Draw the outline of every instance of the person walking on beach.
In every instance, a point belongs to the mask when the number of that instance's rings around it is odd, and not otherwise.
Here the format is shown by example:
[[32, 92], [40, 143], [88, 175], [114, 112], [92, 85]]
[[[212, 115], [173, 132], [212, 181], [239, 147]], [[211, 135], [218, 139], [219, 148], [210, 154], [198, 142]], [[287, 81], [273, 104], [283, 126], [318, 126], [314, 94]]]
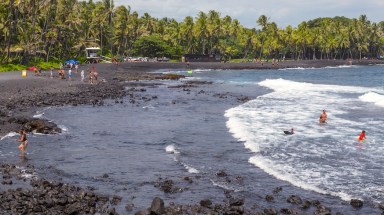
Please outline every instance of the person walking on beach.
[[327, 115], [325, 110], [324, 109], [320, 116], [319, 121], [320, 126], [321, 124], [328, 123], [328, 120]]
[[75, 73], [78, 73], [78, 64], [75, 64]]
[[94, 80], [95, 78], [94, 82], [97, 83], [98, 74], [96, 70], [93, 72]]
[[20, 138], [16, 140], [21, 143], [18, 147], [21, 152], [22, 153], [18, 156], [22, 157], [25, 156], [28, 142], [26, 134], [26, 132], [22, 130], [19, 130]]
[[70, 68], [68, 71], [68, 80], [71, 81], [72, 79], [72, 71]]
[[89, 70], [89, 83], [93, 84], [93, 74], [91, 70]]
[[54, 78], [53, 75], [53, 71], [54, 69], [51, 65], [50, 70], [50, 78], [53, 79]]
[[81, 70], [81, 82], [84, 82], [85, 77], [84, 74], [84, 70]]

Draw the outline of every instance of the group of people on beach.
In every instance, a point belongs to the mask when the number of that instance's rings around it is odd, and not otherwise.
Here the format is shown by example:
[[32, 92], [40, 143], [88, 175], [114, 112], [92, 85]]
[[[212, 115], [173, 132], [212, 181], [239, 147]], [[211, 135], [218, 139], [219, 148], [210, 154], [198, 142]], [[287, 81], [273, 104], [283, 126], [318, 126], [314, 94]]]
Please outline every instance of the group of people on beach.
[[[320, 113], [319, 122], [320, 125], [327, 124], [328, 122], [328, 117], [326, 111], [327, 110], [323, 110], [321, 114]], [[366, 137], [365, 134], [365, 130], [363, 130], [360, 134], [358, 138], [358, 142], [365, 142]], [[289, 135], [294, 134], [294, 130], [292, 127], [291, 131], [284, 131], [284, 133]]]
[[[90, 84], [94, 84], [97, 83], [98, 79], [98, 73], [93, 65], [91, 70], [91, 68], [87, 68], [88, 77], [88, 81]], [[74, 76], [72, 69], [74, 68], [76, 74], [77, 74], [79, 70], [79, 67], [76, 63], [73, 67], [73, 65], [69, 65], [69, 68], [67, 72], [67, 77], [70, 82], [73, 78], [73, 74]], [[60, 67], [58, 70], [58, 78], [61, 79], [66, 79], [66, 70], [64, 69], [62, 64], [60, 64], [59, 67]], [[83, 70], [81, 70], [80, 74], [81, 78], [81, 82], [85, 82], [85, 71]], [[55, 78], [54, 73], [54, 69], [51, 65], [50, 72], [50, 78]]]

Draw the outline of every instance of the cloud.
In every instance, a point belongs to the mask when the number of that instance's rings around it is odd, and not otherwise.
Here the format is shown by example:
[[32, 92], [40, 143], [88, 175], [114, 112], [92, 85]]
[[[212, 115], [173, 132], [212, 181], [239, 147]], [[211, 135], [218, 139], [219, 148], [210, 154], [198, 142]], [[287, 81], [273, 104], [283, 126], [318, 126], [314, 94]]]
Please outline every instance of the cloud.
[[321, 17], [345, 16], [349, 18], [357, 18], [363, 14], [367, 15], [368, 19], [375, 22], [384, 21], [382, 18], [382, 12], [384, 9], [384, 0], [297, 0], [293, 1], [281, 0], [272, 0], [268, 1], [256, 0], [199, 0], [190, 1], [180, 0], [165, 0], [161, 1], [155, 0], [115, 0], [115, 5], [130, 5], [132, 10], [138, 12], [140, 16], [147, 12], [153, 17], [160, 18], [167, 17], [174, 18], [178, 21], [182, 21], [187, 16], [191, 16], [195, 18], [200, 11], [207, 12], [214, 10], [220, 13], [222, 17], [229, 15], [234, 19], [238, 19], [243, 26], [250, 27], [256, 27], [256, 20], [262, 15], [270, 16], [270, 21], [274, 21], [280, 27], [285, 27], [288, 25], [297, 26], [300, 22]]

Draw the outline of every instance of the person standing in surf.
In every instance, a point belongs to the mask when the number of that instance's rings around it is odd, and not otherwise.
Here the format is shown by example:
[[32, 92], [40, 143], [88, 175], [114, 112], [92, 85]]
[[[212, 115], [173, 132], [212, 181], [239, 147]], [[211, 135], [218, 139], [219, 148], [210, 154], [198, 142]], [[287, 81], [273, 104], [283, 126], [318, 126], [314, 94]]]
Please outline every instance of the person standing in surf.
[[20, 157], [24, 157], [26, 153], [26, 150], [28, 142], [26, 134], [26, 132], [22, 130], [19, 130], [20, 138], [16, 140], [19, 142], [21, 142], [21, 143], [18, 147], [21, 152]]
[[324, 109], [320, 116], [319, 121], [319, 123], [320, 125], [328, 122], [328, 120], [327, 115], [325, 110]]
[[365, 134], [365, 130], [363, 130], [360, 135], [358, 139], [358, 142], [363, 142], [364, 143], [366, 138]]

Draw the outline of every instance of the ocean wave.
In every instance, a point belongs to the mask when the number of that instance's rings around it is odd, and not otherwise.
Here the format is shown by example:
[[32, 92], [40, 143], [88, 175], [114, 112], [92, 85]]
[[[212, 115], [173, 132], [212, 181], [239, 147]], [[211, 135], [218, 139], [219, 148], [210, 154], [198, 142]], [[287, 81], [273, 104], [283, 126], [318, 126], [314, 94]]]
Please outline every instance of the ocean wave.
[[[348, 201], [354, 196], [364, 196], [369, 195], [369, 189], [376, 186], [379, 180], [370, 178], [373, 173], [365, 167], [368, 161], [373, 162], [381, 159], [384, 147], [377, 144], [368, 144], [365, 148], [368, 154], [363, 154], [355, 149], [356, 139], [362, 128], [369, 128], [369, 139], [373, 141], [382, 138], [383, 126], [379, 117], [372, 117], [367, 120], [359, 117], [362, 108], [355, 109], [362, 99], [366, 102], [375, 102], [378, 106], [384, 97], [377, 88], [334, 85], [317, 84], [279, 79], [266, 79], [257, 84], [273, 91], [225, 111], [226, 125], [230, 133], [254, 154], [249, 160], [250, 163], [277, 178], [288, 182], [298, 187], [324, 194], [334, 195]], [[323, 109], [327, 110], [329, 121], [328, 125], [319, 126], [318, 119], [320, 113]], [[296, 135], [284, 135], [283, 130], [295, 128]], [[365, 183], [365, 187], [354, 189], [350, 184]], [[356, 162], [354, 157], [358, 157], [362, 162]], [[358, 97], [359, 94], [364, 96]]]
[[180, 153], [176, 148], [174, 145], [168, 145], [168, 147], [167, 145], [165, 149], [166, 151], [167, 152], [173, 154], [180, 154]]
[[32, 117], [35, 118], [40, 118], [38, 119], [43, 118], [44, 113], [39, 113], [41, 114], [37, 114]]
[[[183, 162], [180, 162], [178, 158], [176, 157], [178, 156], [174, 156], [174, 161], [178, 162], [190, 173], [195, 174], [200, 173], [199, 170], [198, 170], [187, 164]], [[165, 151], [168, 153], [176, 155], [179, 155], [180, 153], [176, 148], [174, 145], [168, 145], [167, 147], [166, 145]]]
[[68, 128], [66, 126], [62, 125], [57, 125], [62, 131], [62, 133], [67, 132], [68, 132]]
[[198, 170], [184, 163], [182, 163], [182, 164], [189, 173], [196, 174], [200, 173]]
[[[297, 187], [299, 187], [306, 190], [310, 190], [321, 194], [327, 194], [339, 197], [345, 201], [350, 201], [353, 197], [343, 192], [336, 192], [328, 191], [321, 189], [316, 186], [311, 185], [304, 181], [298, 178], [288, 174], [283, 174], [280, 172], [275, 170], [275, 169], [287, 168], [291, 168], [288, 166], [280, 166], [276, 168], [276, 163], [270, 162], [268, 160], [264, 159], [260, 156], [254, 156], [249, 159], [249, 163], [253, 164], [257, 166], [269, 174], [280, 180], [285, 181], [286, 181]], [[291, 169], [290, 171], [296, 171], [292, 169]]]
[[13, 137], [19, 134], [16, 132], [11, 132], [5, 135], [6, 136], [1, 137], [0, 141], [6, 138]]
[[210, 180], [212, 184], [212, 185], [222, 188], [226, 190], [229, 190], [235, 192], [240, 192], [244, 190], [240, 189], [230, 186], [228, 183], [222, 182], [218, 182], [211, 179]]
[[288, 70], [302, 70], [313, 69], [317, 69], [313, 67], [308, 68], [300, 67], [294, 67], [290, 68], [282, 68], [277, 70], [283, 70], [281, 71]]
[[333, 66], [317, 67], [310, 67], [306, 68], [302, 67], [283, 68], [277, 70], [279, 70], [307, 70], [324, 69], [336, 69], [351, 68], [355, 68], [359, 66], [353, 65], [340, 65], [338, 66]]
[[360, 100], [364, 102], [373, 103], [378, 106], [383, 107], [384, 107], [384, 95], [379, 94], [374, 92], [369, 92], [359, 97]]

